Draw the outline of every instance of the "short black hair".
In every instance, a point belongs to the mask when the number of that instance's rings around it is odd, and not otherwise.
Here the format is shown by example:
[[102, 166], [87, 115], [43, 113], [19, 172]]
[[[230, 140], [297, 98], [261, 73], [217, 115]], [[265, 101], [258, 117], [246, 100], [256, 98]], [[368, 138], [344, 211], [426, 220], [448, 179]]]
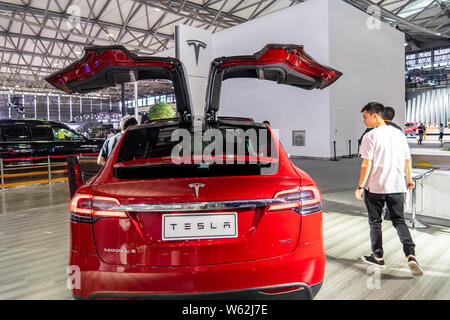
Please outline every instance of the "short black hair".
[[384, 107], [384, 105], [380, 103], [376, 102], [370, 102], [362, 108], [361, 111], [362, 112], [366, 111], [367, 113], [371, 114], [371, 115], [375, 113], [379, 115], [381, 117], [383, 117]]
[[393, 120], [395, 116], [395, 112], [394, 108], [393, 108], [389, 106], [385, 106], [384, 108], [383, 117], [384, 120], [392, 121]]
[[131, 126], [136, 125], [138, 124], [137, 120], [133, 117], [131, 117], [125, 121], [124, 125], [124, 129], [126, 129]]
[[135, 125], [139, 124], [138, 123], [136, 119], [133, 117], [128, 115], [121, 118], [120, 126], [122, 131], [124, 131], [129, 127]]

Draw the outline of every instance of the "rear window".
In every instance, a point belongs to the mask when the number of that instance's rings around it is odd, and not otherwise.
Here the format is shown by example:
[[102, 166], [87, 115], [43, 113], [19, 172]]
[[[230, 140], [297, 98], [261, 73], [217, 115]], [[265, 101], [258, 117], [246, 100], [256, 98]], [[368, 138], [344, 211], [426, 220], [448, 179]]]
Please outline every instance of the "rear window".
[[13, 141], [28, 141], [29, 137], [27, 131], [27, 127], [23, 124], [16, 124], [12, 125], [4, 125], [0, 126], [1, 138], [1, 140], [6, 142]]
[[30, 126], [32, 138], [33, 141], [52, 141], [53, 139], [53, 135], [51, 127], [47, 125], [35, 125], [37, 126]]
[[263, 175], [275, 174], [278, 170], [278, 158], [273, 140], [270, 133], [265, 126], [224, 124], [205, 127], [205, 123], [198, 127], [162, 126], [143, 126], [134, 128], [125, 134], [119, 149], [114, 167], [114, 174], [117, 179], [143, 179], [197, 177], [222, 176]]

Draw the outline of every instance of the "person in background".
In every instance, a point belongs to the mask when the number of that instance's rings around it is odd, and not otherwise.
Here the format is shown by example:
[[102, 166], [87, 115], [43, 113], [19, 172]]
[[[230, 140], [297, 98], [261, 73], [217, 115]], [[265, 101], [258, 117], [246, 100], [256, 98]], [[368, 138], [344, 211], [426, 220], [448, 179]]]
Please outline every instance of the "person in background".
[[423, 124], [424, 128], [423, 138], [424, 142], [426, 140], [427, 130], [431, 128], [431, 123], [429, 122], [427, 126], [426, 122]]
[[439, 129], [439, 137], [438, 141], [439, 140], [441, 144], [440, 146], [441, 148], [444, 144], [443, 140], [444, 134], [444, 130], [445, 128], [443, 124], [441, 122]]
[[105, 141], [101, 149], [98, 157], [97, 162], [100, 165], [104, 165], [108, 157], [111, 153], [115, 146], [122, 136], [126, 129], [130, 127], [138, 124], [136, 119], [134, 117], [130, 116], [125, 116], [121, 118], [120, 124], [121, 132], [120, 132], [109, 138], [105, 140]]
[[412, 179], [411, 155], [405, 134], [386, 124], [383, 119], [384, 105], [373, 101], [362, 108], [364, 124], [372, 130], [363, 137], [360, 149], [362, 161], [358, 183], [355, 193], [357, 199], [364, 202], [368, 212], [371, 246], [372, 251], [371, 255], [361, 257], [363, 262], [383, 268], [385, 264], [383, 256], [381, 218], [384, 205], [388, 206], [390, 212], [392, 224], [396, 230], [403, 247], [409, 268], [414, 276], [421, 276], [423, 272], [415, 256], [415, 246], [404, 218], [404, 201], [406, 191], [414, 188], [415, 184]]
[[402, 128], [393, 122], [392, 122], [395, 116], [395, 109], [389, 106], [385, 106], [383, 114], [383, 119], [387, 125], [393, 126], [395, 128], [401, 131], [403, 131]]
[[422, 145], [423, 138], [424, 136], [425, 127], [420, 121], [418, 128], [418, 132], [419, 136], [418, 145]]

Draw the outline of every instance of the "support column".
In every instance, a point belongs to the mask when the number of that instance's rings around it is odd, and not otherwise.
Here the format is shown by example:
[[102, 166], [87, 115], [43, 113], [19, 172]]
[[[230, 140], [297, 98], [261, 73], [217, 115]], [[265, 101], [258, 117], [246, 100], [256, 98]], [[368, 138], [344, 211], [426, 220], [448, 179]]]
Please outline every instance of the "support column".
[[50, 116], [49, 103], [49, 98], [48, 94], [46, 98], [47, 104], [47, 120], [50, 120]]
[[22, 94], [22, 104], [24, 112], [22, 114], [22, 118], [25, 118], [25, 105], [24, 94]]
[[11, 118], [11, 107], [9, 106], [10, 102], [10, 96], [9, 92], [7, 96], [8, 100], [8, 116], [10, 120]]
[[70, 113], [69, 117], [71, 118], [69, 118], [71, 122], [73, 120], [72, 109], [72, 97], [69, 97], [69, 109]]
[[34, 102], [33, 100], [34, 108], [34, 118], [37, 119], [37, 99], [35, 94], [34, 96]]
[[126, 115], [126, 111], [125, 98], [125, 85], [123, 82], [121, 85], [121, 115], [124, 116]]
[[79, 101], [80, 113], [80, 122], [83, 122], [82, 113], [82, 98], [81, 96]]
[[135, 114], [135, 118], [139, 123], [138, 112], [138, 90], [137, 81], [135, 81], [134, 84], [134, 96], [135, 108], [134, 112]]
[[60, 95], [58, 95], [58, 121], [61, 121], [61, 102]]

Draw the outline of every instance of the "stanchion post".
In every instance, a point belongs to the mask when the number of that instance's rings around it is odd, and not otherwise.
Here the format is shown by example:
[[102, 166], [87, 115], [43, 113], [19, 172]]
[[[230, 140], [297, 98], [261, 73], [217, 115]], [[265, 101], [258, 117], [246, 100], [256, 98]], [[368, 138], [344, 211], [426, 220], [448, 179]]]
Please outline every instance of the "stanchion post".
[[51, 163], [50, 156], [48, 156], [48, 178], [49, 184], [53, 183], [51, 181]]
[[423, 177], [423, 176], [419, 178], [421, 179], [414, 179], [415, 181], [415, 185], [411, 192], [412, 192], [411, 201], [412, 209], [411, 216], [411, 220], [405, 222], [408, 227], [411, 228], [416, 229], [420, 229], [427, 228], [428, 226], [424, 224], [423, 224], [416, 219], [416, 201], [417, 197], [416, 192], [417, 184]]
[[3, 192], [5, 186], [4, 181], [4, 171], [3, 158], [0, 158], [0, 165], [1, 181], [1, 188]]
[[338, 161], [336, 154], [336, 141], [333, 141], [334, 155], [334, 159], [333, 157], [332, 161]]
[[349, 158], [352, 158], [353, 156], [351, 152], [351, 139], [349, 139]]
[[344, 158], [353, 158], [352, 154], [351, 153], [351, 139], [349, 139], [349, 152], [348, 156], [344, 156]]

